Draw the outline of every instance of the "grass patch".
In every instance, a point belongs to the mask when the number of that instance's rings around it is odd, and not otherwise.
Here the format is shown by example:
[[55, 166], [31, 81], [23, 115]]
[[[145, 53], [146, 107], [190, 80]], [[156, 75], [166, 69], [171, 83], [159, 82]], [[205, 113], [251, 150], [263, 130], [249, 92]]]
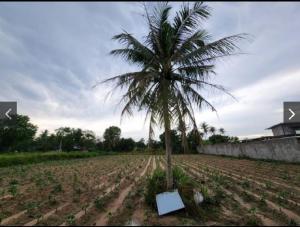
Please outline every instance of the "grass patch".
[[107, 153], [101, 152], [85, 152], [87, 153], [81, 152], [52, 152], [38, 153], [34, 152], [34, 153], [29, 152], [27, 153], [13, 153], [1, 154], [0, 157], [0, 167], [6, 167], [15, 165], [19, 165], [30, 164], [48, 161], [73, 159], [86, 158], [95, 157], [100, 155], [104, 155]]
[[[156, 169], [153, 174], [153, 175], [148, 177], [146, 181], [147, 181], [146, 186], [145, 199], [146, 203], [152, 207], [152, 208], [156, 208], [156, 194], [158, 194], [166, 191], [166, 172], [160, 169]], [[194, 184], [191, 178], [183, 172], [183, 170], [176, 166], [173, 169], [174, 188], [178, 189], [180, 194], [181, 194], [183, 200], [186, 199], [190, 199], [193, 195]]]

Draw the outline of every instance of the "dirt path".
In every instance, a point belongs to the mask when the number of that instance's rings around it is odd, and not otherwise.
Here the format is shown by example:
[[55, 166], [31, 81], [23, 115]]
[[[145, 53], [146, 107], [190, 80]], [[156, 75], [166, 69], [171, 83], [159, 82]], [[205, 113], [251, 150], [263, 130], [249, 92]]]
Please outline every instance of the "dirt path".
[[165, 170], [165, 167], [162, 161], [160, 159], [159, 164], [160, 168], [163, 170]]
[[156, 160], [156, 156], [154, 156], [153, 161], [153, 172], [157, 167]]
[[136, 208], [131, 217], [131, 220], [130, 225], [135, 226], [133, 225], [139, 226], [143, 225], [145, 212], [144, 209], [144, 204], [143, 206], [144, 200], [143, 198], [140, 198], [138, 202], [138, 206], [137, 204]]
[[[143, 197], [142, 197], [138, 200], [137, 204], [138, 204], [132, 215], [131, 220], [131, 225], [143, 225], [145, 212], [145, 202]], [[151, 171], [151, 174], [153, 174], [153, 173], [157, 168], [156, 160], [156, 156], [154, 156], [153, 161], [153, 167]]]
[[42, 220], [48, 219], [48, 218], [59, 211], [60, 211], [64, 208], [70, 204], [68, 203], [66, 203], [57, 208], [45, 214], [40, 218], [39, 219], [35, 219], [25, 224], [24, 226], [32, 226], [38, 224], [39, 221]]
[[2, 220], [0, 224], [3, 225], [7, 225], [12, 221], [19, 218], [20, 217], [26, 213], [26, 210], [22, 211], [9, 217]]
[[8, 194], [6, 195], [5, 195], [1, 197], [0, 196], [0, 200], [8, 199], [13, 198], [13, 196]]
[[108, 215], [115, 212], [122, 204], [125, 198], [132, 189], [137, 181], [142, 177], [144, 176], [151, 162], [152, 158], [153, 157], [150, 157], [146, 166], [140, 175], [135, 178], [133, 183], [132, 183], [127, 187], [121, 191], [117, 199], [116, 199], [111, 203], [110, 203], [106, 209], [106, 213], [102, 213], [98, 218], [96, 221], [96, 226], [101, 226], [106, 225], [106, 224], [108, 220]]

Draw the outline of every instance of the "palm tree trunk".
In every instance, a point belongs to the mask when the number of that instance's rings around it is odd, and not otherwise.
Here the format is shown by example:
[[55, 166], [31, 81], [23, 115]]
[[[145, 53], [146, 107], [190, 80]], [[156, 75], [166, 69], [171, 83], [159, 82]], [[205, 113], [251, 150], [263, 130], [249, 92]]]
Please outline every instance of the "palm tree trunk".
[[187, 154], [188, 152], [188, 145], [187, 141], [186, 130], [185, 123], [181, 120], [180, 119], [180, 124], [181, 140], [181, 144], [183, 151], [184, 154]]
[[167, 181], [167, 190], [171, 190], [173, 186], [172, 166], [171, 157], [172, 153], [171, 138], [170, 124], [168, 116], [165, 116], [169, 114], [164, 114], [165, 124], [165, 143], [166, 151], [167, 169], [166, 173]]
[[166, 170], [167, 190], [171, 190], [173, 187], [173, 181], [172, 166], [171, 157], [172, 153], [171, 138], [170, 119], [168, 107], [167, 84], [165, 80], [163, 86], [164, 97], [163, 104], [163, 108], [165, 135], [165, 140], [166, 154], [167, 166]]
[[62, 138], [61, 138], [59, 146], [59, 152], [62, 152]]
[[186, 131], [185, 129], [182, 133], [182, 141], [183, 153], [186, 154], [190, 151], [189, 150], [186, 136]]
[[186, 126], [182, 115], [179, 107], [177, 105], [177, 109], [179, 116], [179, 129], [181, 133], [181, 142], [182, 140], [181, 144], [183, 151], [184, 154], [188, 153], [188, 147], [186, 133]]

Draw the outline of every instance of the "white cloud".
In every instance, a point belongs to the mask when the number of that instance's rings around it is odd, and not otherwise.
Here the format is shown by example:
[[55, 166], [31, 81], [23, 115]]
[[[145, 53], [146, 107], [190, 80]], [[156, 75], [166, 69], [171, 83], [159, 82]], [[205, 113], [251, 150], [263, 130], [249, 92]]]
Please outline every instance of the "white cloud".
[[[102, 134], [105, 128], [111, 125], [121, 126], [123, 136], [131, 136], [137, 139], [148, 136], [148, 124], [144, 124], [144, 113], [139, 113], [130, 118], [125, 118], [120, 125], [120, 108], [115, 108], [121, 94], [116, 94], [105, 102], [105, 95], [110, 88], [101, 85], [95, 89], [90, 89], [97, 81], [136, 69], [120, 59], [108, 55], [109, 51], [121, 45], [111, 40], [112, 36], [125, 30], [140, 38], [144, 36], [148, 28], [140, 15], [142, 8], [140, 3], [117, 3], [25, 3], [1, 3], [0, 12], [0, 82], [0, 100], [17, 100], [19, 113], [29, 115], [34, 123], [38, 125], [40, 130], [48, 128], [52, 131], [56, 128], [63, 126], [78, 127], [94, 130], [98, 136]], [[215, 82], [230, 88], [239, 101], [235, 102], [223, 96], [219, 97], [213, 94], [208, 97], [216, 106], [219, 111], [219, 120], [214, 113], [206, 111], [197, 114], [198, 122], [205, 121], [218, 127], [224, 127], [230, 135], [249, 136], [266, 134], [265, 128], [282, 121], [282, 102], [299, 100], [299, 80], [300, 36], [300, 20], [297, 20], [300, 12], [300, 5], [296, 3], [282, 3], [278, 4], [262, 3], [214, 3], [208, 3], [213, 9], [212, 16], [205, 25], [216, 39], [217, 38], [242, 32], [248, 32], [255, 37], [254, 41], [244, 48], [250, 55], [241, 56], [218, 64]], [[171, 3], [177, 10], [181, 3]], [[157, 134], [162, 130], [157, 129]]]
[[236, 90], [231, 93], [238, 99], [238, 102], [233, 102], [227, 105], [217, 107], [219, 119], [216, 117], [215, 113], [206, 111], [198, 115], [197, 118], [201, 121], [206, 121], [210, 124], [219, 127], [224, 127], [229, 134], [242, 137], [251, 137], [261, 135], [270, 135], [271, 131], [265, 131], [266, 128], [272, 125], [282, 122], [283, 116], [283, 101], [299, 101], [299, 92], [298, 88], [300, 83], [300, 70], [298, 71], [288, 72], [271, 75], [251, 85]]

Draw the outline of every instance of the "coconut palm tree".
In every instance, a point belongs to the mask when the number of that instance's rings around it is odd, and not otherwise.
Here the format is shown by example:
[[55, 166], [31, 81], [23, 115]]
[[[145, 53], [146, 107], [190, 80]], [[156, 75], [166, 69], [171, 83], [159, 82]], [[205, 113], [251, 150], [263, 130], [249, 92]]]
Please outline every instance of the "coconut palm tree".
[[202, 122], [200, 125], [201, 130], [202, 128], [203, 136], [206, 136], [207, 135], [209, 130], [209, 126], [206, 122]]
[[183, 150], [184, 155], [185, 154], [188, 153], [189, 148], [188, 147], [187, 137], [186, 133], [187, 129], [186, 124], [184, 120], [182, 120], [183, 118], [181, 114], [181, 111], [179, 110], [177, 110], [179, 114], [178, 117], [179, 124], [178, 129], [180, 131], [181, 139], [181, 146]]
[[226, 134], [225, 133], [225, 129], [223, 128], [219, 128], [219, 133], [222, 135]]
[[209, 132], [213, 135], [215, 135], [216, 129], [216, 128], [212, 126], [209, 128]]
[[195, 2], [192, 7], [188, 4], [184, 4], [171, 21], [170, 14], [171, 6], [167, 3], [160, 3], [149, 12], [146, 6], [144, 16], [147, 22], [149, 31], [144, 40], [139, 42], [132, 34], [125, 31], [113, 37], [113, 39], [119, 41], [123, 47], [111, 51], [112, 55], [123, 57], [127, 62], [132, 63], [139, 67], [139, 70], [122, 74], [108, 79], [102, 82], [113, 82], [115, 86], [112, 91], [118, 88], [126, 90], [121, 99], [124, 105], [121, 115], [128, 114], [132, 116], [134, 109], [146, 111], [146, 119], [150, 119], [149, 132], [149, 139], [153, 136], [155, 126], [163, 126], [165, 133], [166, 161], [167, 161], [167, 188], [171, 189], [173, 185], [171, 158], [171, 128], [181, 122], [188, 122], [194, 126], [196, 125], [194, 114], [194, 105], [201, 109], [206, 105], [214, 111], [216, 110], [213, 106], [200, 92], [204, 88], [209, 89], [213, 89], [230, 94], [220, 85], [215, 84], [210, 81], [210, 76], [214, 74], [215, 63], [218, 59], [233, 55], [238, 54], [239, 50], [237, 43], [246, 38], [246, 34], [233, 35], [213, 41], [208, 32], [201, 27], [203, 21], [209, 18], [210, 14], [210, 8], [206, 5], [200, 2]]

